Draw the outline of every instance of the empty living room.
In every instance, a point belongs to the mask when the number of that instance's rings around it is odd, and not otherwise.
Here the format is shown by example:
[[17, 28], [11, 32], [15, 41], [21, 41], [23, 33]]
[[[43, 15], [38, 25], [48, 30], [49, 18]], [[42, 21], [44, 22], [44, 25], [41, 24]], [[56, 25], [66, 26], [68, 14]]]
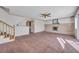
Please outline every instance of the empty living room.
[[79, 6], [0, 6], [0, 53], [78, 53], [79, 51]]

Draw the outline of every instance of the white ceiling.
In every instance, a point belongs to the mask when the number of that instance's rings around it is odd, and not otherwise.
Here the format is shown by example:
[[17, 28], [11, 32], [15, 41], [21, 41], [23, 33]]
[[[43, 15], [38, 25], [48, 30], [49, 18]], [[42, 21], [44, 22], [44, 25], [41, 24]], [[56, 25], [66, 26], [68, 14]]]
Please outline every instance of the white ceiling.
[[47, 12], [51, 13], [51, 17], [47, 18], [50, 19], [59, 18], [68, 17], [74, 15], [75, 10], [76, 12], [77, 7], [75, 6], [5, 6], [10, 9], [10, 13], [13, 14], [25, 17], [25, 18], [29, 17], [28, 18], [41, 19], [43, 19], [43, 17], [41, 17], [41, 13]]

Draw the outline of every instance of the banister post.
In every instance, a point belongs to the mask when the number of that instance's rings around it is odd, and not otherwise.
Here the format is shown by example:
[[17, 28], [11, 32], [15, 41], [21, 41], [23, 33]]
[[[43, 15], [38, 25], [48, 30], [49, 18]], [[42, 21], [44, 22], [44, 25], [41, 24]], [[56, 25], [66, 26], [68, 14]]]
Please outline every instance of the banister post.
[[5, 37], [10, 36], [10, 38], [15, 40], [15, 25], [12, 26], [0, 20], [1, 33], [3, 36], [5, 33]]
[[4, 23], [2, 23], [3, 25], [2, 24], [3, 30], [3, 36], [4, 34], [4, 30], [5, 32], [4, 27]]
[[15, 39], [15, 25], [13, 25], [13, 29], [14, 41]]

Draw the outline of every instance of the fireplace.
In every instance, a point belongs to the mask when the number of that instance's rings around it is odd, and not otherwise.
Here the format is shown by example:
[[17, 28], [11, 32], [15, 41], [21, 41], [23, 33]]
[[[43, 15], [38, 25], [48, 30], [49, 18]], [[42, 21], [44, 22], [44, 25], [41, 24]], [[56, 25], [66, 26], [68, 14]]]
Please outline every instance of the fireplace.
[[58, 27], [53, 27], [53, 30], [56, 31], [58, 30]]

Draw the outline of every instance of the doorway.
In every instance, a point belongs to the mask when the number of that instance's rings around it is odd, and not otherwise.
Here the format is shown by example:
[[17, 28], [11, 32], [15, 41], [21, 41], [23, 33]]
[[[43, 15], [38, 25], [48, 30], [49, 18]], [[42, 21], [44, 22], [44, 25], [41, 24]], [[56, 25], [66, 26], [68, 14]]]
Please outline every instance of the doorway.
[[34, 32], [34, 21], [26, 21], [26, 26], [30, 27], [29, 28], [29, 32], [30, 34]]

